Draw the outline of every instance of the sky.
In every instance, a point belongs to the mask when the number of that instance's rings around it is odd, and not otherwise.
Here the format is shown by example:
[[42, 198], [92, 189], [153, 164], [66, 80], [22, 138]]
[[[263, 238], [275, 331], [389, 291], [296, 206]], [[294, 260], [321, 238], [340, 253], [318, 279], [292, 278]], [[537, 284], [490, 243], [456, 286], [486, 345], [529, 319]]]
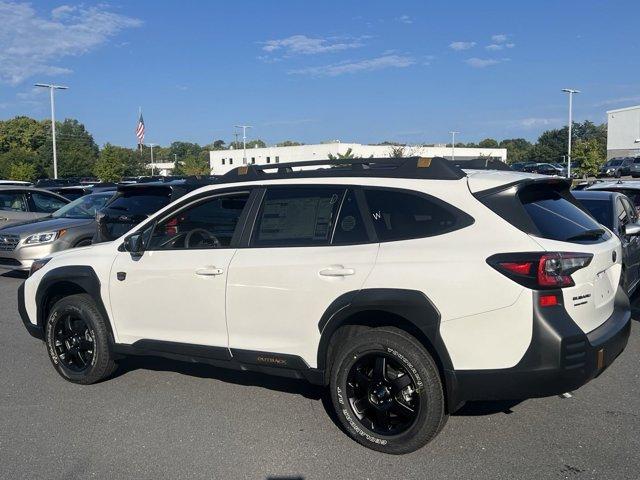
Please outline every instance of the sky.
[[489, 1], [274, 1], [128, 1], [92, 2], [0, 0], [0, 120], [23, 114], [40, 119], [51, 116], [47, 91], [33, 87], [34, 82], [55, 83], [70, 87], [56, 94], [56, 118], [73, 117], [84, 123], [99, 144], [134, 146], [138, 108], [142, 107], [147, 132], [145, 141], [163, 145], [178, 140], [207, 144], [216, 139], [233, 140], [234, 124], [252, 125], [247, 137], [264, 139], [269, 145], [287, 139], [310, 143], [339, 139], [344, 142], [444, 143], [450, 140], [449, 130], [459, 131], [456, 141], [475, 142], [487, 137], [536, 139], [542, 131], [566, 125], [568, 110], [564, 86], [581, 90], [574, 100], [574, 120], [606, 121], [606, 110], [640, 104], [640, 4], [637, 0]]

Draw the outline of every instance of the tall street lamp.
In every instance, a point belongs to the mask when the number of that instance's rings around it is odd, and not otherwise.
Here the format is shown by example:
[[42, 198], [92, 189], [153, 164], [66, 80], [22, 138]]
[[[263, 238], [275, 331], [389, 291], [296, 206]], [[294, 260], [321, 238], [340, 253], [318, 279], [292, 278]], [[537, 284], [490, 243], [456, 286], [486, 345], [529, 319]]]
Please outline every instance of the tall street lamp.
[[48, 88], [50, 91], [51, 117], [52, 138], [53, 154], [54, 179], [57, 179], [58, 175], [57, 168], [57, 158], [56, 141], [55, 118], [55, 111], [54, 90], [60, 89], [64, 90], [69, 88], [65, 86], [56, 85], [52, 84], [36, 83], [35, 86], [37, 87]]
[[572, 136], [572, 111], [573, 95], [581, 92], [575, 89], [566, 88], [561, 91], [569, 94], [569, 109], [568, 132], [568, 139], [567, 162], [567, 174], [568, 178], [571, 178], [571, 158]]
[[452, 136], [452, 161], [455, 161], [455, 135], [461, 133], [457, 131], [451, 131], [449, 132]]
[[235, 128], [242, 128], [243, 136], [243, 165], [247, 165], [246, 148], [246, 130], [249, 128], [253, 128], [252, 126], [248, 125], [235, 125]]

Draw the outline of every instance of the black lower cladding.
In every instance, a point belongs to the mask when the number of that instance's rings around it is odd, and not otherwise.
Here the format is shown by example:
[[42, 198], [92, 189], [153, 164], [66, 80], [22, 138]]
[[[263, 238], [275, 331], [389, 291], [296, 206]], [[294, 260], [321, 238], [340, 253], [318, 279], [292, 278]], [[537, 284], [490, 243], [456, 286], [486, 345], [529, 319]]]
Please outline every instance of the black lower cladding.
[[[586, 335], [569, 316], [563, 305], [539, 307], [539, 292], [534, 292], [533, 297], [534, 306], [532, 339], [529, 348], [519, 363], [512, 368], [489, 370], [464, 370], [446, 371], [448, 392], [452, 398], [450, 404], [459, 404], [464, 401], [481, 400], [512, 400], [549, 396], [571, 391], [580, 387], [603, 372], [625, 348], [630, 334], [631, 316], [629, 300], [622, 288], [617, 289], [612, 315], [599, 327]], [[556, 291], [558, 298], [562, 298], [562, 291]]]
[[25, 307], [24, 282], [18, 287], [18, 308], [19, 314], [23, 323], [29, 334], [35, 338], [42, 340], [44, 339], [44, 333], [43, 329], [41, 325], [35, 325], [31, 322]]

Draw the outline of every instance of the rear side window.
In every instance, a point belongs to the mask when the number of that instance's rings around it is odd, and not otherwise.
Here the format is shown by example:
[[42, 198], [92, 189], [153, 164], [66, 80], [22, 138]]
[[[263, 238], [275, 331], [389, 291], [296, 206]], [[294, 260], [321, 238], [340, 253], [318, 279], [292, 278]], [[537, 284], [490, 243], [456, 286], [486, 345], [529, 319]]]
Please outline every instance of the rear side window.
[[[534, 185], [523, 189], [517, 196], [535, 228], [529, 233], [549, 239], [563, 241], [598, 240], [607, 236], [606, 233], [596, 221], [561, 192], [544, 185], [538, 186]], [[590, 234], [590, 232], [602, 232], [599, 234]]]
[[433, 197], [403, 191], [387, 189], [365, 189], [365, 196], [379, 241], [392, 241], [441, 235], [467, 226], [473, 223], [473, 219], [468, 215], [452, 206]]
[[339, 209], [346, 189], [337, 187], [305, 187], [303, 188], [271, 188], [267, 190], [256, 221], [251, 245], [264, 247], [273, 246], [306, 246], [329, 245]]
[[68, 203], [52, 195], [34, 192], [30, 194], [33, 205], [34, 211], [42, 213], [52, 213], [66, 205]]
[[27, 210], [25, 199], [23, 194], [19, 193], [14, 193], [10, 192], [6, 193], [2, 192], [4, 193], [0, 193], [0, 210], [9, 211], [23, 212]]
[[613, 229], [613, 222], [611, 202], [606, 200], [584, 199], [579, 199], [580, 202], [599, 223], [606, 226], [611, 229]]
[[147, 216], [157, 211], [170, 203], [170, 192], [168, 191], [160, 191], [156, 194], [143, 194], [127, 193], [119, 195], [110, 203], [105, 208], [115, 212], [121, 212], [133, 215], [143, 215]]

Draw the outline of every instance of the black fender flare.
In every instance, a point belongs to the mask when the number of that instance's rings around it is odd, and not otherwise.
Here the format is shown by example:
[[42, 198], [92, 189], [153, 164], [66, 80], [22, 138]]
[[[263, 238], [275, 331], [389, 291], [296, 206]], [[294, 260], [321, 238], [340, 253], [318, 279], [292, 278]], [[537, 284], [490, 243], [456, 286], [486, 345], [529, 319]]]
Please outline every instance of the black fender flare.
[[318, 324], [321, 335], [317, 355], [318, 369], [323, 370], [327, 368], [327, 355], [331, 338], [334, 332], [343, 325], [349, 323], [349, 318], [356, 314], [366, 312], [379, 312], [392, 314], [401, 318], [417, 330], [424, 338], [417, 340], [428, 341], [426, 348], [434, 350], [430, 352], [438, 357], [434, 359], [441, 364], [441, 368], [446, 372], [453, 369], [450, 357], [439, 332], [441, 315], [437, 308], [423, 292], [415, 290], [405, 289], [370, 288], [357, 291], [351, 291], [342, 295], [332, 302], [323, 315]]
[[98, 309], [106, 321], [106, 326], [112, 345], [114, 342], [114, 337], [110, 318], [102, 301], [100, 280], [91, 266], [62, 266], [51, 270], [45, 273], [40, 282], [36, 291], [37, 325], [43, 328], [46, 320], [45, 315], [47, 304], [52, 288], [61, 284], [72, 285], [82, 290], [92, 297]]

